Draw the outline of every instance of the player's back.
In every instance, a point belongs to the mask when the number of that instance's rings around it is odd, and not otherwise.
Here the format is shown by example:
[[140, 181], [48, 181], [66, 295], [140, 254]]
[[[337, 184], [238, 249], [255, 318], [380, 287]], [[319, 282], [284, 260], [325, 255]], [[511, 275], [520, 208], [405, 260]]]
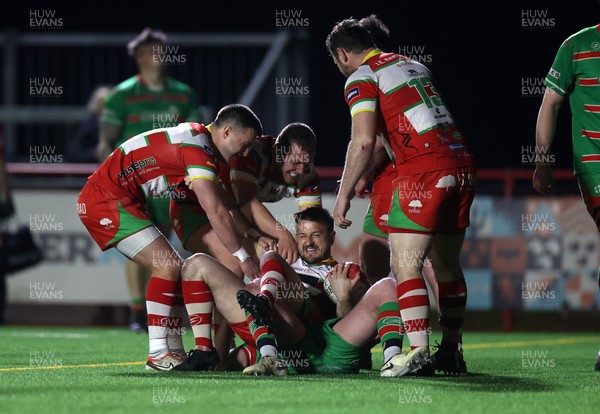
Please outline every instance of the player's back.
[[89, 179], [118, 196], [128, 196], [143, 200], [153, 197], [164, 197], [167, 193], [175, 190], [178, 184], [182, 182], [186, 174], [197, 176], [205, 175], [209, 178], [213, 178], [217, 164], [211, 144], [209, 132], [202, 124], [192, 123], [182, 123], [175, 127], [152, 130], [132, 137], [121, 145], [112, 153]]
[[414, 60], [395, 53], [379, 53], [373, 55], [350, 76], [346, 84], [346, 97], [353, 116], [364, 110], [379, 111], [387, 143], [386, 148], [401, 172], [409, 172], [413, 173], [469, 165], [474, 161], [472, 155], [468, 150], [466, 141], [456, 125], [452, 116], [440, 94], [434, 86], [431, 73], [424, 65]]

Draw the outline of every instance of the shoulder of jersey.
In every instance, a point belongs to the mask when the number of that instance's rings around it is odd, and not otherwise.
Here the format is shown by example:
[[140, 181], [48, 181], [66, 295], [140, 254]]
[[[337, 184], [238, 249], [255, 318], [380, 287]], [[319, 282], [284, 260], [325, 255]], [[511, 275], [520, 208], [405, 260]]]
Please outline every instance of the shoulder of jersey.
[[174, 89], [178, 89], [184, 92], [191, 93], [193, 90], [190, 85], [171, 77], [169, 77], [169, 82]]
[[133, 89], [139, 84], [137, 76], [133, 76], [129, 78], [116, 85], [113, 89], [113, 93], [129, 93], [133, 92]]

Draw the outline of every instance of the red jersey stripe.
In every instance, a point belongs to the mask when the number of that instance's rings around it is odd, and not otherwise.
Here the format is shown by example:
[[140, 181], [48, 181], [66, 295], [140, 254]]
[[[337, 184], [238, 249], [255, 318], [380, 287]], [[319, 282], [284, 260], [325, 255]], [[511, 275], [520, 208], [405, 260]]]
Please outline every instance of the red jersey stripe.
[[580, 78], [579, 81], [579, 85], [582, 86], [591, 86], [600, 85], [599, 79], [597, 78]]
[[585, 52], [578, 52], [573, 54], [573, 61], [583, 60], [586, 59], [591, 59], [600, 58], [600, 51], [587, 51]]
[[582, 137], [586, 137], [592, 139], [600, 139], [600, 131], [594, 131], [586, 130], [582, 130], [581, 133]]
[[592, 155], [582, 155], [581, 160], [583, 163], [588, 162], [600, 162], [600, 154], [594, 154]]
[[588, 112], [600, 113], [600, 105], [596, 105], [584, 104], [585, 111]]

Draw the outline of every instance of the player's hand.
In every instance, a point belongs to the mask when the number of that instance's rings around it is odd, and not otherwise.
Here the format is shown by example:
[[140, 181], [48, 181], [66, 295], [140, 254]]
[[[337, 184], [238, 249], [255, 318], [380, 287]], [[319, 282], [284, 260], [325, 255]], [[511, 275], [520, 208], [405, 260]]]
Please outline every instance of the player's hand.
[[329, 280], [333, 294], [340, 301], [348, 301], [351, 297], [351, 293], [360, 279], [359, 276], [351, 280], [348, 276], [351, 263], [338, 263], [327, 276]]
[[276, 240], [273, 239], [269, 237], [263, 236], [262, 236], [257, 239], [257, 243], [266, 251], [275, 250], [277, 246]]
[[344, 229], [348, 227], [352, 224], [352, 221], [347, 219], [346, 216], [347, 213], [350, 208], [350, 200], [344, 197], [337, 196], [336, 201], [332, 214], [334, 218], [335, 224], [339, 227]]
[[293, 264], [298, 258], [298, 247], [297, 242], [293, 235], [282, 225], [278, 224], [278, 238], [276, 247], [277, 249], [277, 253], [289, 264]]
[[536, 191], [542, 194], [548, 194], [552, 192], [554, 188], [554, 178], [553, 173], [550, 166], [545, 165], [537, 166], [534, 172], [532, 181], [533, 187]]
[[250, 257], [240, 263], [240, 267], [243, 272], [243, 274], [247, 276], [251, 279], [260, 278], [260, 268], [257, 259]]
[[185, 176], [184, 181], [186, 186], [191, 190], [193, 190], [193, 181], [191, 181], [189, 176]]
[[357, 183], [354, 189], [354, 195], [361, 199], [364, 199], [369, 193], [368, 187], [369, 181], [366, 177], [361, 177]]

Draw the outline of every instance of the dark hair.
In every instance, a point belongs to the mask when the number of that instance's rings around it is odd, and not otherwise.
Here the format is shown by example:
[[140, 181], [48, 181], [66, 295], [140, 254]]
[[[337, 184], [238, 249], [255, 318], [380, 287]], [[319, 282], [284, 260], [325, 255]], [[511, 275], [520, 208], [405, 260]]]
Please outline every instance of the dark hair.
[[303, 123], [295, 122], [296, 123], [291, 123], [284, 127], [277, 137], [276, 144], [285, 147], [289, 147], [293, 144], [297, 144], [301, 149], [309, 153], [315, 153], [317, 143], [315, 134], [309, 126]]
[[376, 47], [381, 49], [384, 44], [389, 40], [390, 36], [390, 29], [374, 14], [369, 15], [369, 16], [362, 18], [359, 22], [362, 26], [366, 27], [369, 32], [372, 39]]
[[254, 130], [257, 136], [262, 135], [263, 133], [261, 121], [249, 107], [241, 104], [230, 104], [220, 109], [213, 123], [218, 126], [222, 126], [226, 124], [232, 124], [237, 127], [242, 128], [250, 128]]
[[142, 32], [127, 44], [127, 48], [129, 56], [134, 56], [136, 51], [139, 46], [146, 44], [166, 44], [167, 38], [166, 34], [162, 31], [158, 30], [154, 30], [150, 28], [145, 28]]
[[310, 207], [294, 214], [296, 226], [301, 221], [305, 221], [320, 222], [326, 225], [327, 229], [330, 233], [334, 231], [334, 221], [333, 217], [330, 212], [326, 209], [319, 207]]
[[356, 19], [350, 18], [352, 19], [346, 19], [336, 24], [326, 39], [326, 46], [329, 52], [332, 56], [337, 57], [336, 48], [342, 48], [348, 52], [355, 53], [359, 53], [375, 46], [368, 29], [362, 25]]

